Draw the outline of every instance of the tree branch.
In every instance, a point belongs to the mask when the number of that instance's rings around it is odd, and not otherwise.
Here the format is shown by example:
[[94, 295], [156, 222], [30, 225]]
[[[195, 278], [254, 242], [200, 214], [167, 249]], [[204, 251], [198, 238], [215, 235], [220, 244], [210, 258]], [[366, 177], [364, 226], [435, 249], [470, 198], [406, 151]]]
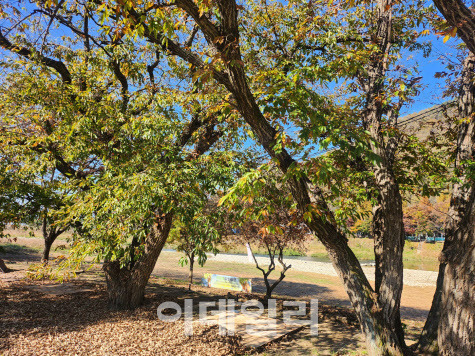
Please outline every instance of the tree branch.
[[122, 105], [122, 109], [120, 110], [124, 113], [126, 112], [129, 100], [128, 82], [126, 76], [121, 72], [120, 67], [120, 63], [116, 60], [112, 60], [111, 63], [112, 70], [116, 77], [119, 81], [121, 85]]
[[33, 50], [18, 46], [11, 43], [3, 34], [0, 29], [0, 46], [5, 49], [18, 54], [30, 60], [36, 60], [42, 64], [46, 66], [55, 70], [61, 77], [63, 84], [72, 84], [72, 79], [71, 74], [63, 62], [46, 57], [38, 53]]
[[[129, 9], [128, 14], [135, 22], [137, 24], [141, 24], [144, 29], [144, 36], [149, 41], [161, 47], [166, 52], [176, 56], [191, 64], [197, 68], [204, 68], [205, 66], [202, 60], [197, 54], [186, 48], [169, 38], [168, 38], [161, 33], [157, 33], [150, 30], [148, 26], [140, 21], [140, 17], [134, 9]], [[220, 83], [228, 87], [231, 87], [228, 76], [222, 71], [213, 68], [212, 70], [214, 78]]]
[[465, 5], [461, 0], [434, 0], [434, 3], [439, 10], [443, 15], [449, 24], [457, 28], [457, 33], [467, 46], [472, 53], [475, 54], [475, 14], [468, 8]]

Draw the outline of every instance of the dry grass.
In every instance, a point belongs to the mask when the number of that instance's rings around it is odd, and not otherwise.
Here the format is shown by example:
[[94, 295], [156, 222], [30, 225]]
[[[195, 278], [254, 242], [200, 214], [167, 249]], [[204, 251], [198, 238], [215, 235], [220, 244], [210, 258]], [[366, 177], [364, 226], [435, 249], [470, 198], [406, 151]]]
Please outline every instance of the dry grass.
[[[78, 289], [78, 293], [62, 295], [48, 295], [31, 289], [32, 283], [41, 286], [43, 282], [24, 280], [10, 282], [0, 281], [0, 355], [88, 355], [92, 354], [113, 355], [266, 355], [275, 353], [279, 354], [285, 344], [293, 343], [301, 337], [297, 334], [280, 340], [259, 349], [246, 349], [240, 345], [239, 337], [220, 336], [216, 326], [207, 326], [194, 323], [194, 335], [190, 337], [185, 336], [183, 322], [167, 323], [160, 321], [156, 315], [156, 307], [163, 301], [174, 301], [183, 306], [184, 299], [192, 297], [196, 303], [201, 300], [217, 300], [228, 292], [198, 287], [190, 292], [182, 284], [169, 281], [153, 282], [148, 290], [147, 297], [144, 305], [133, 311], [113, 311], [108, 308], [103, 284], [92, 283], [88, 280], [77, 280], [73, 283]], [[341, 341], [357, 338], [359, 333], [354, 313], [344, 308], [321, 305], [319, 309], [319, 319], [322, 328], [330, 337], [320, 338], [321, 350], [329, 348], [355, 346]], [[335, 335], [339, 333], [338, 344]], [[80, 288], [88, 288], [81, 292]]]

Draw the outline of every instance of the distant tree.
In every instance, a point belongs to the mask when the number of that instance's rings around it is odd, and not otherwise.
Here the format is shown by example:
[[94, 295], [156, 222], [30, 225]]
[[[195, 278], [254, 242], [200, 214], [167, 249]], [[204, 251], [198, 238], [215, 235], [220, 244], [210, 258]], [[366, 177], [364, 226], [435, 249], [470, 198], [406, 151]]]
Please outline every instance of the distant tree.
[[201, 207], [198, 211], [183, 214], [175, 221], [175, 225], [170, 234], [170, 242], [176, 246], [176, 250], [184, 253], [186, 255], [181, 257], [179, 262], [182, 266], [189, 265], [189, 290], [193, 286], [194, 265], [196, 260], [202, 268], [207, 260], [207, 253], [218, 253], [219, 251], [217, 247], [220, 242], [222, 234], [218, 224], [219, 216], [217, 216], [217, 201], [212, 198], [205, 202], [205, 206]]
[[[246, 192], [236, 189], [232, 210], [236, 212], [228, 214], [231, 220], [227, 223], [239, 228], [238, 234], [232, 236], [235, 242], [257, 246], [264, 249], [269, 259], [268, 267], [261, 266], [251, 249], [252, 256], [257, 269], [262, 272], [266, 289], [265, 300], [271, 298], [272, 293], [277, 286], [285, 277], [286, 272], [292, 267], [284, 258], [285, 249], [293, 249], [302, 250], [310, 232], [301, 215], [296, 208], [288, 189], [285, 185], [279, 187], [274, 172], [265, 172], [257, 170], [246, 176], [251, 180], [249, 184], [257, 185], [255, 192]], [[270, 275], [276, 268], [276, 260], [282, 267], [279, 278], [271, 282]]]
[[4, 145], [0, 145], [0, 154], [2, 158], [0, 166], [0, 235], [4, 234], [5, 228], [8, 224], [11, 228], [24, 228], [28, 226], [32, 228], [39, 227], [43, 236], [44, 242], [42, 257], [42, 262], [48, 262], [50, 255], [51, 246], [60, 235], [70, 228], [70, 224], [64, 224], [58, 216], [58, 210], [64, 208], [67, 192], [62, 188], [63, 181], [55, 167], [44, 165], [37, 170], [38, 174], [34, 174], [28, 165], [19, 161], [19, 156], [11, 157], [12, 150], [6, 150]]
[[356, 221], [350, 221], [349, 224], [349, 230], [359, 236], [364, 236], [366, 237], [371, 235], [371, 220], [372, 219], [369, 218], [365, 219], [356, 219]]
[[440, 201], [433, 203], [426, 197], [422, 197], [417, 203], [406, 207], [404, 207], [404, 223], [406, 234], [414, 234], [418, 235], [425, 234], [433, 236], [438, 233], [442, 233], [446, 222], [448, 207], [448, 201]]

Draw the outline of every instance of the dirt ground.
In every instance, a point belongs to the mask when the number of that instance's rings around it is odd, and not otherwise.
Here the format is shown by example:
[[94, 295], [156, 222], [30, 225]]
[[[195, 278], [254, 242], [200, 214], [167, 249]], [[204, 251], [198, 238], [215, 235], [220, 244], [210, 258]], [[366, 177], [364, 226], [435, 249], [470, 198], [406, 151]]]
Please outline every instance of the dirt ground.
[[[161, 301], [174, 300], [181, 304], [183, 299], [192, 297], [196, 300], [212, 300], [222, 298], [228, 291], [193, 286], [191, 293], [187, 289], [187, 270], [178, 266], [177, 254], [164, 252], [160, 257], [147, 291], [145, 304], [136, 310], [128, 312], [114, 312], [107, 308], [104, 280], [99, 266], [60, 287], [52, 286], [52, 281], [32, 281], [24, 278], [26, 270], [31, 263], [39, 260], [40, 239], [21, 239], [17, 242], [30, 247], [7, 255], [0, 255], [14, 272], [0, 275], [0, 354], [11, 355], [58, 354], [99, 354], [112, 355], [129, 354], [220, 355], [241, 354], [264, 355], [356, 355], [365, 354], [363, 341], [353, 314], [348, 308], [349, 302], [338, 278], [310, 273], [290, 273], [286, 279], [276, 290], [276, 296], [281, 299], [294, 298], [304, 300], [319, 298], [319, 336], [310, 335], [310, 328], [304, 328], [297, 333], [279, 340], [257, 350], [244, 349], [238, 338], [218, 336], [217, 327], [199, 325], [193, 337], [184, 337], [183, 322], [165, 323], [158, 320], [155, 310]], [[406, 287], [404, 291], [402, 303], [403, 322], [406, 326], [408, 343], [413, 342], [419, 333], [429, 309], [434, 288]], [[263, 282], [258, 273], [249, 266], [228, 266], [234, 276], [253, 277], [253, 289], [258, 293], [264, 290]], [[229, 274], [222, 264], [210, 263], [196, 271], [196, 282], [206, 272]], [[61, 250], [53, 252], [54, 257], [61, 254]]]
[[[81, 281], [77, 281], [78, 292], [61, 295], [50, 295], [28, 288], [32, 284], [41, 282], [22, 281], [1, 283], [0, 302], [0, 354], [5, 355], [133, 355], [202, 355], [206, 354], [219, 355], [234, 354], [240, 345], [231, 337], [221, 337], [215, 332], [216, 328], [197, 325], [193, 336], [187, 338], [183, 331], [183, 323], [167, 323], [159, 321], [156, 315], [156, 309], [159, 302], [177, 299], [177, 288], [161, 286], [159, 293], [149, 293], [145, 304], [136, 310], [123, 312], [109, 310], [106, 304], [106, 295], [102, 286]], [[91, 291], [79, 291], [84, 286], [95, 290]]]
[[[348, 296], [344, 289], [339, 278], [315, 273], [303, 272], [296, 272], [289, 270], [284, 280], [275, 288], [275, 295], [310, 299], [315, 298], [328, 305], [343, 306], [351, 307]], [[419, 287], [405, 286], [403, 291], [401, 312], [404, 319], [416, 320], [421, 321], [425, 320], [430, 309], [435, 287]], [[223, 263], [214, 263], [210, 261], [203, 267], [195, 267], [195, 283], [198, 283], [204, 273], [229, 274], [239, 277], [252, 278], [253, 288], [256, 292], [265, 293], [265, 286], [260, 272], [250, 265], [229, 266], [229, 271], [223, 272]], [[188, 278], [188, 274], [187, 269], [180, 266], [177, 264], [179, 253], [163, 252], [154, 270], [154, 275], [175, 279], [184, 280]]]
[[194, 336], [185, 337], [183, 322], [167, 323], [157, 320], [156, 309], [161, 302], [173, 300], [182, 306], [184, 298], [193, 298], [194, 302], [216, 300], [223, 297], [227, 292], [195, 286], [191, 293], [184, 284], [161, 278], [153, 278], [148, 288], [144, 305], [133, 311], [112, 311], [107, 307], [105, 289], [102, 283], [91, 282], [96, 278], [92, 273], [51, 290], [56, 284], [50, 281], [33, 281], [24, 279], [24, 271], [16, 271], [5, 279], [6, 274], [0, 277], [0, 355], [90, 355], [94, 354], [109, 355], [256, 355], [281, 355], [285, 352], [294, 355], [311, 354], [315, 355], [346, 354], [351, 350], [352, 354], [364, 354], [364, 346], [353, 314], [344, 308], [336, 308], [323, 305], [319, 307], [319, 336], [311, 336], [308, 327], [297, 333], [257, 349], [246, 349], [241, 344], [239, 338], [219, 336], [217, 326], [194, 325]]

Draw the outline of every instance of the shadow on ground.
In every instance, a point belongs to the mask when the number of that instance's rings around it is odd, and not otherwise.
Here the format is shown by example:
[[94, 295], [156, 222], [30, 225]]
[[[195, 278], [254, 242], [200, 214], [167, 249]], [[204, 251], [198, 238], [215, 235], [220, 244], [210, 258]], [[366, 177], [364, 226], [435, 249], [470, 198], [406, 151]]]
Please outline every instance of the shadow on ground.
[[14, 265], [18, 262], [40, 262], [41, 256], [38, 250], [30, 247], [23, 246], [16, 244], [8, 243], [0, 245], [0, 259], [3, 259], [7, 265]]

